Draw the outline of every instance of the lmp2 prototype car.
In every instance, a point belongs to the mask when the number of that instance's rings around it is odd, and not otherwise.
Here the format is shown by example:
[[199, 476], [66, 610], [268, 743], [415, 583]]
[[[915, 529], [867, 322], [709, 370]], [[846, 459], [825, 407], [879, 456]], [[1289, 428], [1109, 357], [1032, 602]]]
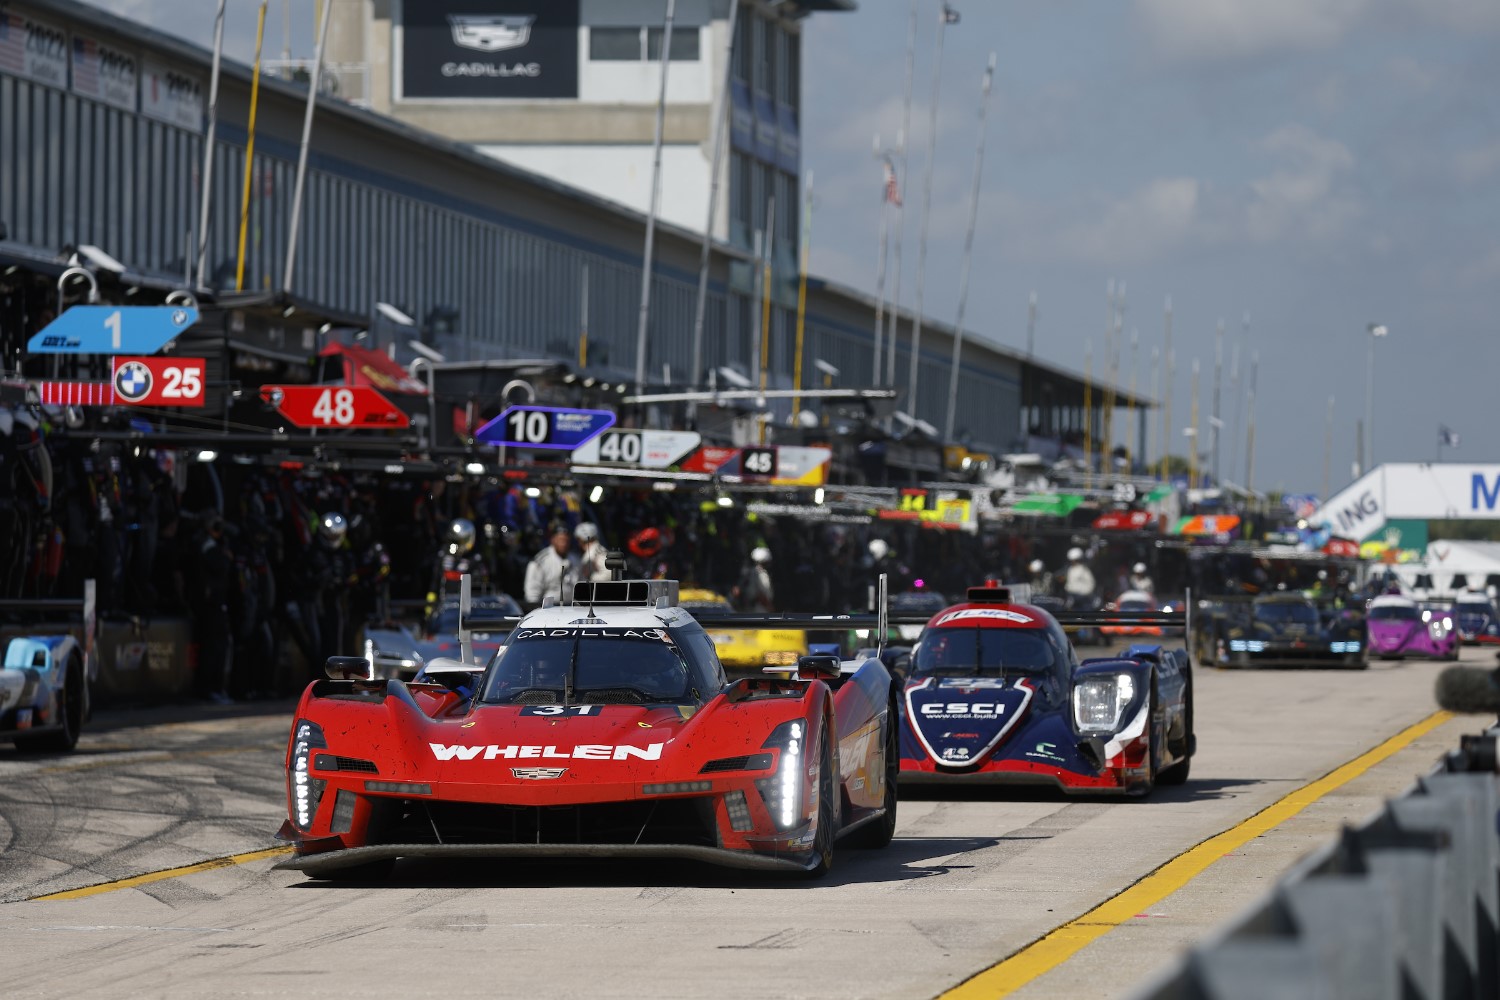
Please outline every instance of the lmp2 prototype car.
[[1328, 608], [1325, 613], [1311, 599], [1296, 591], [1259, 596], [1247, 603], [1226, 603], [1219, 613], [1209, 620], [1212, 630], [1206, 641], [1211, 656], [1221, 666], [1289, 666], [1366, 668], [1368, 639], [1365, 616], [1356, 610]]
[[1494, 603], [1486, 593], [1463, 592], [1456, 597], [1453, 607], [1453, 616], [1462, 644], [1500, 644], [1500, 619], [1497, 615]]
[[1191, 666], [1186, 650], [1167, 650], [1158, 645], [1134, 646], [1123, 656], [1079, 661], [1058, 620], [1036, 605], [1012, 603], [1007, 587], [971, 587], [967, 602], [942, 610], [928, 622], [914, 651], [903, 697], [900, 782], [905, 783], [1048, 784], [1067, 792], [1147, 794], [1156, 786], [1186, 782], [1194, 749]]
[[872, 657], [845, 674], [837, 656], [805, 656], [787, 677], [761, 676], [728, 683], [708, 633], [678, 604], [675, 581], [619, 581], [578, 584], [572, 605], [547, 604], [525, 616], [486, 667], [443, 659], [426, 663], [427, 684], [375, 679], [362, 657], [330, 658], [329, 680], [312, 683], [298, 705], [285, 759], [289, 815], [278, 836], [295, 844], [296, 854], [279, 865], [320, 877], [379, 877], [399, 857], [662, 857], [696, 859], [733, 867], [820, 875], [828, 870], [838, 838], [857, 846], [884, 847], [894, 832], [897, 803], [897, 691], [885, 666]]
[[1367, 613], [1369, 652], [1383, 659], [1414, 657], [1451, 660], [1458, 659], [1460, 640], [1451, 611], [1442, 605], [1424, 607], [1409, 598], [1398, 595], [1381, 595], [1370, 601]]

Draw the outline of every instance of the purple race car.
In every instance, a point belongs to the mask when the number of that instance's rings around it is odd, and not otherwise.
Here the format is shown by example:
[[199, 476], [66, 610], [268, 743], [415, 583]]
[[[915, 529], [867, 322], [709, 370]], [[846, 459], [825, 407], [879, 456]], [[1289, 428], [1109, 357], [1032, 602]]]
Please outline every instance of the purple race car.
[[1441, 608], [1423, 608], [1411, 599], [1397, 595], [1383, 595], [1375, 598], [1369, 603], [1367, 621], [1369, 651], [1375, 655], [1386, 659], [1412, 657], [1453, 660], [1458, 658], [1460, 640], [1451, 611]]

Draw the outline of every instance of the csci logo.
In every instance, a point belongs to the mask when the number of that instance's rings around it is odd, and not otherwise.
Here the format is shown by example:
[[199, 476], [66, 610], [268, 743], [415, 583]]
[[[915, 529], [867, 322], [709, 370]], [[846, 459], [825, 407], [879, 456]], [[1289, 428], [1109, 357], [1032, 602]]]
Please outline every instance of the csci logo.
[[922, 705], [919, 713], [926, 718], [951, 718], [986, 719], [999, 718], [1004, 712], [1004, 705], [997, 703], [981, 702], [977, 703], [934, 703]]

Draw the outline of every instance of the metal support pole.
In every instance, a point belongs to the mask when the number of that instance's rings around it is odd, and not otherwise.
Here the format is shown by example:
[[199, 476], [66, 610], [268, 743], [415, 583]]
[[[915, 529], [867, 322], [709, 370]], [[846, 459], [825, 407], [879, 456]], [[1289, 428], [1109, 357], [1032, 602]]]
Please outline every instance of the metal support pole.
[[960, 363], [964, 336], [964, 326], [972, 253], [978, 209], [978, 204], [984, 156], [986, 116], [997, 55], [991, 51], [982, 80], [975, 165], [970, 197], [970, 210], [961, 269], [960, 288], [950, 369], [944, 438], [946, 443], [951, 443], [954, 437]]
[[930, 206], [932, 183], [935, 167], [938, 108], [940, 91], [942, 50], [947, 20], [946, 4], [941, 6], [936, 32], [933, 63], [933, 81], [929, 112], [928, 154], [924, 184], [923, 212], [919, 240], [916, 297], [912, 337], [908, 396], [905, 410], [914, 419], [919, 419], [918, 406], [919, 373], [921, 368], [920, 345], [923, 321], [926, 252], [930, 218]]
[[314, 58], [314, 65], [310, 79], [301, 140], [289, 230], [287, 254], [282, 291], [289, 296], [292, 287], [298, 243], [301, 213], [304, 193], [311, 132], [319, 85], [326, 38], [332, 7], [331, 1], [323, 6]]
[[262, 0], [259, 14], [248, 123], [248, 135], [244, 166], [244, 178], [239, 226], [236, 278], [236, 292], [244, 289], [245, 254], [248, 228], [248, 219], [254, 169], [254, 154], [261, 57], [269, 0]]
[[644, 392], [647, 355], [647, 336], [649, 317], [655, 225], [659, 208], [661, 182], [661, 162], [671, 40], [675, 10], [675, 0], [667, 0], [661, 61], [661, 77], [654, 129], [652, 185], [643, 252], [641, 297], [637, 338], [637, 353], [635, 371], [635, 385], [637, 393]]
[[214, 150], [218, 109], [217, 105], [222, 55], [225, 12], [227, 0], [219, 0], [216, 17], [214, 48], [212, 62], [207, 128], [204, 143], [204, 163], [201, 181], [202, 185], [196, 279], [196, 285], [200, 288], [206, 287], [205, 277], [213, 171]]
[[[902, 270], [902, 246], [905, 228], [905, 200], [903, 196], [894, 250], [893, 265], [894, 284], [888, 318], [886, 377], [882, 384], [895, 386], [896, 347], [901, 296]], [[904, 185], [908, 176], [909, 158], [910, 116], [914, 76], [914, 53], [917, 24], [917, 0], [911, 0], [906, 51], [906, 68], [902, 127], [897, 138], [901, 156], [901, 166], [897, 179], [898, 185]]]
[[731, 100], [733, 50], [740, 0], [731, 0], [728, 21], [728, 39], [724, 51], [725, 62], [721, 93], [714, 112], [711, 181], [706, 220], [700, 252], [699, 278], [694, 322], [692, 369], [688, 383], [694, 389], [701, 387], [703, 365], [702, 358], [707, 290], [712, 234], [717, 213], [722, 155], [724, 150], [727, 113]]

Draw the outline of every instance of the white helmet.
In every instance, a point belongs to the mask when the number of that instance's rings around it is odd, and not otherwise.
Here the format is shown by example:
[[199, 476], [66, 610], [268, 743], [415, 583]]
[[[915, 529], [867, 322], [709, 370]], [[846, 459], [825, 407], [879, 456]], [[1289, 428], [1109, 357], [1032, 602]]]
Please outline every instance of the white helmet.
[[771, 553], [769, 549], [763, 546], [758, 546], [751, 551], [750, 556], [753, 562], [760, 564], [768, 563], [771, 559]]
[[885, 558], [889, 552], [889, 547], [888, 543], [881, 539], [876, 538], [871, 540], [868, 544], [868, 551], [873, 559], [878, 560]]
[[1033, 559], [1029, 565], [1029, 571], [1034, 574], [1037, 574], [1043, 572], [1045, 568], [1043, 561], [1039, 559]]
[[1071, 562], [1083, 561], [1084, 556], [1083, 549], [1076, 547], [1072, 547], [1067, 554], [1067, 559]]
[[347, 530], [347, 522], [341, 514], [335, 512], [331, 512], [321, 516], [318, 528], [318, 533], [322, 540], [330, 546], [338, 546], [343, 540]]
[[1137, 575], [1144, 575], [1147, 571], [1147, 566], [1142, 562], [1138, 562], [1132, 567], [1132, 572]]
[[476, 537], [476, 531], [472, 522], [464, 518], [459, 518], [451, 522], [446, 532], [448, 545], [453, 553], [458, 554], [467, 553], [473, 549]]
[[599, 535], [599, 531], [597, 526], [590, 522], [583, 522], [577, 526], [574, 533], [577, 540], [581, 543], [587, 543], [598, 539]]

